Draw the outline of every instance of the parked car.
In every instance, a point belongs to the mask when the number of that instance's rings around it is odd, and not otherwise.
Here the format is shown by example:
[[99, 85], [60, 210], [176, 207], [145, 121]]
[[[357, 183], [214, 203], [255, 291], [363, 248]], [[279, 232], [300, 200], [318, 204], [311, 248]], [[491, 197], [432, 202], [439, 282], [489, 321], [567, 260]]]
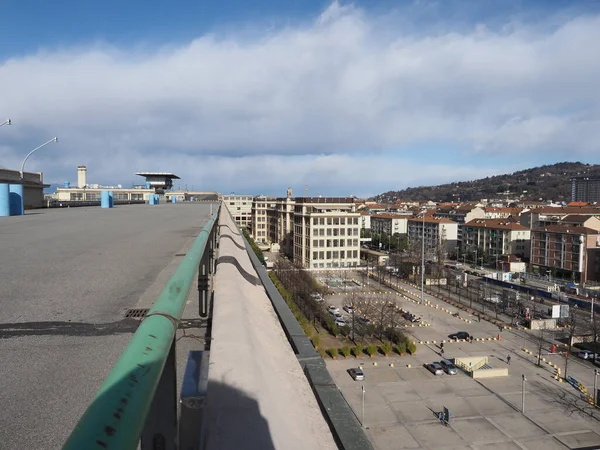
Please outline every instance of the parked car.
[[338, 312], [335, 312], [331, 314], [333, 315], [333, 316], [336, 321], [338, 320], [342, 320], [345, 321], [342, 315]]
[[347, 322], [342, 318], [336, 318], [335, 323], [338, 327], [342, 327], [347, 325]]
[[351, 314], [352, 312], [353, 314], [354, 308], [350, 305], [346, 305], [342, 308], [347, 312]]
[[358, 320], [361, 323], [367, 325], [371, 323], [370, 319], [363, 317], [359, 317]]
[[352, 368], [348, 370], [350, 374], [355, 381], [363, 381], [365, 378], [364, 372], [359, 368]]
[[469, 333], [468, 333], [464, 331], [460, 331], [449, 335], [448, 338], [453, 339], [469, 339], [470, 337]]
[[457, 368], [451, 361], [444, 359], [440, 361], [440, 364], [445, 372], [450, 375], [455, 375], [459, 372]]
[[324, 300], [323, 296], [320, 293], [316, 292], [311, 294], [311, 298], [318, 302], [323, 302]]
[[590, 360], [600, 359], [596, 353], [595, 355], [592, 351], [588, 350], [583, 350], [577, 353], [577, 355], [578, 357], [583, 359]]
[[427, 370], [428, 370], [435, 375], [441, 375], [445, 372], [444, 371], [443, 367], [437, 362], [432, 362], [434, 363], [428, 364], [426, 366]]
[[338, 313], [339, 313], [339, 308], [333, 305], [330, 305], [328, 309], [328, 310], [331, 314]]

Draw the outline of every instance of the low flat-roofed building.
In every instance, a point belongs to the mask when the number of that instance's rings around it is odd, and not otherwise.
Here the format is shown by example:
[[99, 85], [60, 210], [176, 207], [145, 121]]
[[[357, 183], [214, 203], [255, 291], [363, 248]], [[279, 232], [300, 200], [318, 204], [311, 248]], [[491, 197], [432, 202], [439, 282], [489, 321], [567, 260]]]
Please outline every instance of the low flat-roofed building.
[[0, 169], [0, 183], [7, 184], [23, 184], [23, 203], [24, 209], [28, 209], [41, 208], [45, 206], [43, 189], [51, 186], [43, 183], [43, 173], [37, 173], [23, 172], [23, 178], [21, 179], [20, 170]]

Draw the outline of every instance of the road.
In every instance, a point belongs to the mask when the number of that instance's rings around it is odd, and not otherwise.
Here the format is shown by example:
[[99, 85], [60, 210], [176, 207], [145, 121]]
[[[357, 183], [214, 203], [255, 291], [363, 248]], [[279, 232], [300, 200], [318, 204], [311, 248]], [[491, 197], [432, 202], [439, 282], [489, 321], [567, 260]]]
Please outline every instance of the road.
[[112, 209], [89, 208], [38, 210], [20, 216], [0, 219], [0, 306], [2, 313], [0, 321], [0, 403], [3, 409], [0, 419], [0, 449], [59, 449], [137, 327], [137, 322], [123, 317], [127, 308], [149, 307], [209, 217], [209, 204], [181, 204], [118, 206]]

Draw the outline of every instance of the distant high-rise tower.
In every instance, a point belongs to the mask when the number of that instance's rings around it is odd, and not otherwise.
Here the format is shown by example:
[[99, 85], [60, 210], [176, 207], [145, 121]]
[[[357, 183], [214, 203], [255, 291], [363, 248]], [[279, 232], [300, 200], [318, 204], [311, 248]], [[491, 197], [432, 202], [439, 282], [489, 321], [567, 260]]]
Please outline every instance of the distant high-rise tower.
[[588, 203], [600, 202], [600, 178], [595, 178], [580, 177], [571, 179], [571, 201], [576, 202], [590, 202]]
[[87, 186], [87, 170], [86, 166], [78, 166], [78, 188], [83, 188]]

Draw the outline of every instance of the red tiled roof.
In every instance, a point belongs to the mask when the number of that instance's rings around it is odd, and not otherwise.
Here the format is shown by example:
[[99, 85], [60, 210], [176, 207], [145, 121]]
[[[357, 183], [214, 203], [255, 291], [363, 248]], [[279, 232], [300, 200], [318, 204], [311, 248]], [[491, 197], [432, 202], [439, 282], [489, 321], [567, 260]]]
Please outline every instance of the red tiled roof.
[[600, 231], [595, 230], [587, 227], [578, 226], [560, 225], [549, 225], [547, 226], [534, 228], [532, 231], [541, 232], [551, 232], [563, 234], [578, 234], [595, 235], [599, 235]]
[[571, 202], [567, 204], [567, 207], [585, 207], [590, 205], [589, 202]]

